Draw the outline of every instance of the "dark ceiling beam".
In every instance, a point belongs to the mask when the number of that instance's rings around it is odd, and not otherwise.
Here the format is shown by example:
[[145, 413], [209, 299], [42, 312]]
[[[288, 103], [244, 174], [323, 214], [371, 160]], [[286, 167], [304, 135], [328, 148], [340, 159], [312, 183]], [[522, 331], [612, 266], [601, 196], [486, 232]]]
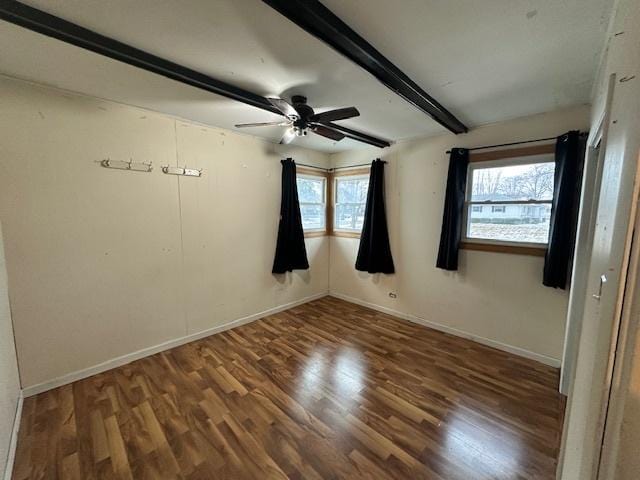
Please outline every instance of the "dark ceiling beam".
[[[94, 52], [197, 88], [229, 98], [278, 115], [284, 115], [264, 97], [211, 77], [207, 75], [149, 53], [100, 34], [58, 17], [14, 0], [0, 0], [0, 19]], [[350, 133], [342, 132], [353, 139], [376, 146], [389, 146], [389, 142], [346, 128]], [[335, 124], [334, 128], [344, 129]]]
[[386, 86], [432, 118], [437, 122], [455, 134], [468, 132], [468, 128], [450, 112], [420, 87], [395, 65], [317, 0], [262, 0], [267, 4], [306, 31], [327, 44], [373, 75]]
[[343, 133], [346, 137], [365, 143], [378, 147], [382, 148], [390, 146], [390, 142], [377, 138], [355, 130], [337, 124], [332, 122], [327, 122], [323, 124], [328, 126]]
[[13, 0], [0, 0], [0, 18], [4, 20], [37, 32], [134, 66], [201, 89], [227, 97], [276, 114], [281, 115], [280, 111], [268, 102], [265, 98], [253, 93], [223, 82], [191, 69], [156, 56], [95, 32], [53, 15]]

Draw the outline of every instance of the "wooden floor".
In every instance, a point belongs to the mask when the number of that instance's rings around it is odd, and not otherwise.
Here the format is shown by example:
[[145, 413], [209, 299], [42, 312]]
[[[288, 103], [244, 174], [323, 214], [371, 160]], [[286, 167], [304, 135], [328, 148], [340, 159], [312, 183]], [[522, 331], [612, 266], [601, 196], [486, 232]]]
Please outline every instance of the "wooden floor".
[[280, 478], [303, 479], [553, 479], [564, 403], [556, 391], [558, 372], [549, 367], [338, 300], [327, 297], [241, 327], [182, 346], [25, 400], [13, 479], [276, 479]]

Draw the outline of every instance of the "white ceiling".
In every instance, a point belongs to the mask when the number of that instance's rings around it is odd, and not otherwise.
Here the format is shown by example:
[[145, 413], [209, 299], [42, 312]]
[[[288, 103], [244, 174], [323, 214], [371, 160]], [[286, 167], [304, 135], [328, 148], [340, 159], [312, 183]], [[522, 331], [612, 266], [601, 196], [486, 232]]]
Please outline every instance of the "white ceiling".
[[[470, 127], [588, 102], [593, 79], [603, 44], [612, 0], [334, 0], [322, 2]], [[390, 140], [445, 133], [443, 128], [378, 82], [374, 78], [258, 0], [30, 0], [23, 2], [123, 42], [265, 96], [307, 95], [310, 104], [320, 110], [354, 105], [360, 110], [362, 116], [339, 123]], [[0, 21], [0, 72], [10, 75], [234, 130], [234, 123], [276, 120], [280, 117], [247, 105], [205, 92], [4, 22]], [[295, 140], [300, 146], [332, 152], [365, 146], [350, 139], [336, 142], [313, 135]], [[277, 142], [281, 136], [282, 127], [242, 130]]]

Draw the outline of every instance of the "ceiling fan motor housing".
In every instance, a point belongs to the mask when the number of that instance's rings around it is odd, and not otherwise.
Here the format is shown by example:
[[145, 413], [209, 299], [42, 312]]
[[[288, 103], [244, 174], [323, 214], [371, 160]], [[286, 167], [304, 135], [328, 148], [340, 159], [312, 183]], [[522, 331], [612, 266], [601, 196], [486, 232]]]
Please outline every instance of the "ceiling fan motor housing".
[[297, 104], [307, 104], [307, 97], [306, 97], [302, 95], [294, 95], [291, 97], [291, 101], [294, 106]]
[[302, 136], [307, 134], [306, 130], [308, 127], [308, 118], [314, 114], [314, 109], [307, 104], [307, 97], [299, 95], [294, 95], [291, 99], [293, 106], [298, 113], [300, 117], [294, 121], [293, 125], [297, 135]]

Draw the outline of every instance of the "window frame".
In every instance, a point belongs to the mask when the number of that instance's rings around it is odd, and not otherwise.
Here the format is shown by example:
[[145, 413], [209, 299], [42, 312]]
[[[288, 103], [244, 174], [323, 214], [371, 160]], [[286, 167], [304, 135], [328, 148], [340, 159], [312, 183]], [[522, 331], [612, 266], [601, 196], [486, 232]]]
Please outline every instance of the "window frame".
[[354, 238], [360, 238], [362, 230], [342, 229], [337, 228], [335, 222], [335, 214], [337, 195], [337, 183], [339, 179], [344, 179], [344, 177], [360, 177], [367, 178], [368, 182], [370, 175], [370, 167], [361, 167], [359, 168], [348, 169], [331, 172], [330, 176], [331, 192], [331, 210], [330, 208], [331, 226], [330, 235], [337, 237]]
[[467, 176], [460, 249], [540, 256], [544, 256], [547, 249], [548, 243], [521, 242], [467, 237], [469, 209], [474, 206], [489, 206], [514, 204], [523, 205], [552, 204], [552, 200], [504, 201], [470, 201], [473, 184], [473, 173], [475, 169], [517, 165], [524, 165], [538, 163], [549, 163], [548, 159], [536, 159], [531, 157], [540, 156], [548, 157], [555, 153], [555, 144], [549, 144], [470, 154]]
[[[324, 181], [324, 203], [325, 227], [316, 229], [303, 229], [304, 235], [305, 238], [309, 238], [325, 236], [329, 235], [329, 211], [330, 207], [329, 194], [329, 185], [330, 181], [328, 172], [309, 168], [297, 167], [296, 170], [296, 182], [299, 177], [321, 177]], [[308, 202], [299, 202], [300, 207]]]

